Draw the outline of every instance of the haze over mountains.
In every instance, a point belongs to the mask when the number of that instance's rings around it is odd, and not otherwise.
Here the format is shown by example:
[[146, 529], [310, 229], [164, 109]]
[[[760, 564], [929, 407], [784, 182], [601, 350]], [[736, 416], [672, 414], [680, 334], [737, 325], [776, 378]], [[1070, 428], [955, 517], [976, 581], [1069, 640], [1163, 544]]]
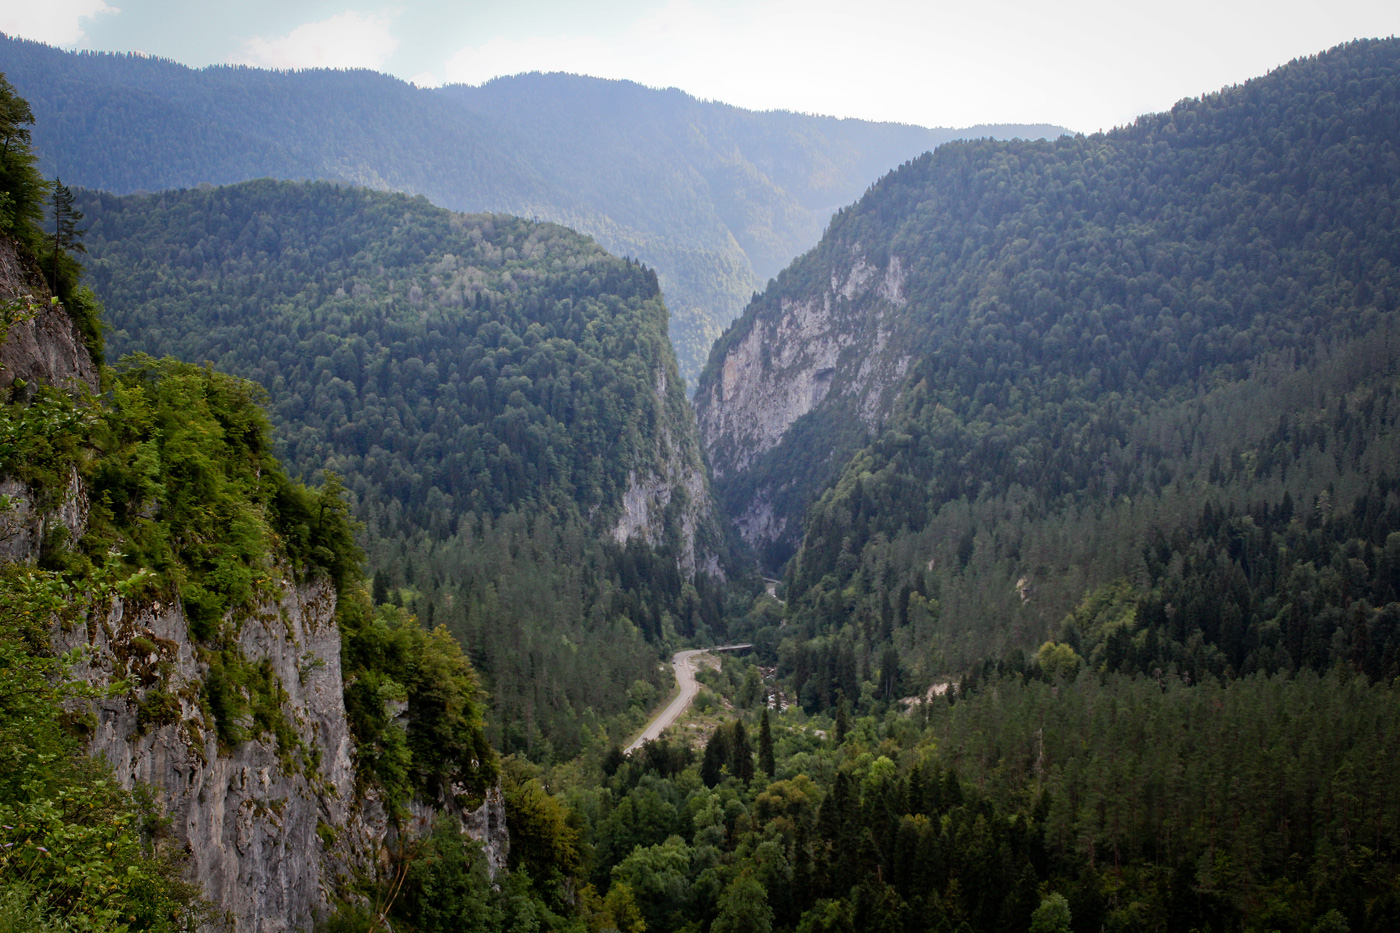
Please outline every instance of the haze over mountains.
[[639, 258], [658, 270], [671, 317], [670, 330], [684, 378], [693, 383], [712, 342], [752, 294], [791, 259], [815, 243], [832, 212], [889, 169], [948, 140], [968, 136], [1058, 136], [1062, 128], [1040, 125], [935, 129], [776, 112], [756, 113], [671, 91], [563, 74], [530, 74], [494, 80], [482, 86], [422, 89], [371, 71], [274, 72], [240, 67], [189, 68], [170, 61], [130, 55], [71, 53], [22, 39], [0, 38], [0, 69], [30, 102], [37, 119], [34, 138], [42, 170], [77, 185], [122, 193], [266, 178], [334, 180], [427, 196], [436, 205], [463, 211], [498, 211], [562, 223], [589, 234], [614, 254]]

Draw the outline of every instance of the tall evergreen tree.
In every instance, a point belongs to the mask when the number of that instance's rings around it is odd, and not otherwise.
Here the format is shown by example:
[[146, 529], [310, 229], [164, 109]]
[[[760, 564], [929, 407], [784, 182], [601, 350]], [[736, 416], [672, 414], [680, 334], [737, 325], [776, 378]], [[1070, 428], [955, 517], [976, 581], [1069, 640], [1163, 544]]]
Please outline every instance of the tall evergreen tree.
[[54, 228], [52, 266], [52, 285], [57, 290], [59, 281], [60, 259], [65, 252], [86, 252], [86, 248], [79, 238], [87, 231], [78, 228], [77, 224], [83, 219], [83, 213], [74, 207], [74, 197], [70, 189], [55, 178], [52, 197]]
[[711, 736], [706, 745], [701, 765], [701, 779], [707, 787], [715, 787], [721, 782], [723, 769], [730, 756], [729, 730], [721, 725]]
[[34, 123], [33, 113], [27, 100], [17, 94], [13, 85], [0, 73], [0, 138], [0, 161], [10, 154], [12, 142], [19, 143], [18, 147], [27, 150], [31, 142], [31, 131], [27, 128]]
[[30, 125], [35, 121], [29, 103], [17, 94], [4, 75], [0, 74], [0, 196], [0, 229], [14, 237], [37, 253], [44, 238], [42, 227], [46, 193], [50, 187], [37, 170], [37, 159], [32, 150]]
[[754, 774], [753, 749], [742, 722], [737, 720], [733, 723], [730, 752], [731, 756], [731, 771], [740, 781], [746, 784], [753, 780]]
[[765, 708], [761, 713], [758, 751], [759, 757], [759, 768], [771, 778], [776, 772], [771, 728], [769, 720], [768, 710]]

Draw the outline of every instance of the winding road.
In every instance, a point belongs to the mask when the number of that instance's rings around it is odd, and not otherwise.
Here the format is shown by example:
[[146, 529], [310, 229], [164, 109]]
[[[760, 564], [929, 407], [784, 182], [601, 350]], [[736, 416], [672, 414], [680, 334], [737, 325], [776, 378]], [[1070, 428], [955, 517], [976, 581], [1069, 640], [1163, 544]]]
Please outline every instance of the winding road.
[[680, 718], [698, 694], [699, 684], [695, 676], [696, 665], [700, 656], [713, 651], [736, 650], [753, 647], [749, 644], [737, 644], [705, 649], [690, 649], [677, 652], [673, 657], [672, 663], [679, 689], [674, 699], [659, 713], [652, 720], [635, 740], [625, 750], [625, 754], [630, 755], [645, 743], [656, 739]]

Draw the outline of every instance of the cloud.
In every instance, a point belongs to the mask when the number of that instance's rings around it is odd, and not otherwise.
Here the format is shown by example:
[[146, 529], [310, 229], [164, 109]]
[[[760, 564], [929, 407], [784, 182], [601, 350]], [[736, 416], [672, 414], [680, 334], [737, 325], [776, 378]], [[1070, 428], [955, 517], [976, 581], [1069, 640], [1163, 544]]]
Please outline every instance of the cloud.
[[347, 11], [324, 20], [302, 24], [284, 36], [272, 38], [255, 37], [246, 41], [241, 54], [230, 59], [234, 63], [281, 69], [320, 68], [359, 68], [382, 69], [400, 44], [390, 31], [392, 20], [388, 16]]
[[449, 82], [477, 84], [496, 76], [534, 70], [571, 72], [681, 88], [693, 94], [756, 109], [780, 109], [947, 126], [992, 122], [1052, 122], [1091, 131], [1258, 74], [1357, 35], [1390, 35], [1400, 22], [1392, 0], [1275, 0], [1274, 14], [1261, 18], [1253, 0], [1176, 0], [1171, 4], [1125, 4], [1118, 0], [1081, 0], [1068, 4], [1048, 4], [1040, 0], [990, 0], [977, 4], [947, 0], [761, 0], [723, 5], [697, 0], [669, 0], [616, 29], [492, 39], [460, 50], [439, 73]]
[[119, 13], [119, 9], [108, 5], [104, 0], [17, 0], [4, 4], [0, 11], [0, 32], [59, 46], [74, 46], [84, 44], [86, 37], [83, 28], [83, 21], [97, 15]]
[[[1025, 66], [1015, 67], [1027, 50], [1008, 48], [1006, 23], [967, 4], [901, 0], [874, 0], [857, 8], [846, 0], [758, 0], [740, 7], [706, 4], [693, 0], [669, 0], [611, 34], [539, 35], [514, 39], [496, 38], [461, 50], [449, 60], [443, 72], [448, 82], [477, 84], [498, 75], [532, 71], [565, 71], [607, 78], [623, 78], [658, 87], [676, 86], [696, 95], [755, 109], [785, 109], [834, 115], [947, 124], [982, 122], [987, 97], [996, 96], [1028, 117], [1039, 112], [1035, 82], [1026, 80], [1026, 70], [1043, 67], [1032, 52]], [[1054, 39], [1039, 38], [1041, 50]], [[1033, 11], [1035, 4], [1021, 3], [1022, 10]]]

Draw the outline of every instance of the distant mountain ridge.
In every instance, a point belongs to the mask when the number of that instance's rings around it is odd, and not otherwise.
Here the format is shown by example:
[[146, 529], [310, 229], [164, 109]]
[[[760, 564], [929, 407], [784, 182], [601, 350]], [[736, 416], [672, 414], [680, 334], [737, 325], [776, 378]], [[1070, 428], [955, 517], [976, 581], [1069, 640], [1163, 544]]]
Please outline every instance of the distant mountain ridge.
[[41, 168], [71, 183], [121, 194], [264, 178], [336, 180], [425, 196], [450, 210], [504, 212], [562, 223], [593, 236], [614, 254], [635, 256], [657, 269], [672, 316], [670, 331], [683, 376], [693, 382], [713, 340], [753, 292], [795, 256], [815, 244], [833, 209], [852, 200], [885, 171], [948, 140], [969, 136], [1056, 136], [1064, 130], [1049, 126], [977, 126], [966, 130], [934, 129], [781, 113], [758, 113], [635, 84], [559, 74], [526, 74], [473, 86], [420, 89], [392, 77], [364, 70], [276, 72], [238, 66], [191, 69], [168, 60], [126, 54], [65, 52], [32, 41], [0, 37], [0, 68], [34, 108]]

